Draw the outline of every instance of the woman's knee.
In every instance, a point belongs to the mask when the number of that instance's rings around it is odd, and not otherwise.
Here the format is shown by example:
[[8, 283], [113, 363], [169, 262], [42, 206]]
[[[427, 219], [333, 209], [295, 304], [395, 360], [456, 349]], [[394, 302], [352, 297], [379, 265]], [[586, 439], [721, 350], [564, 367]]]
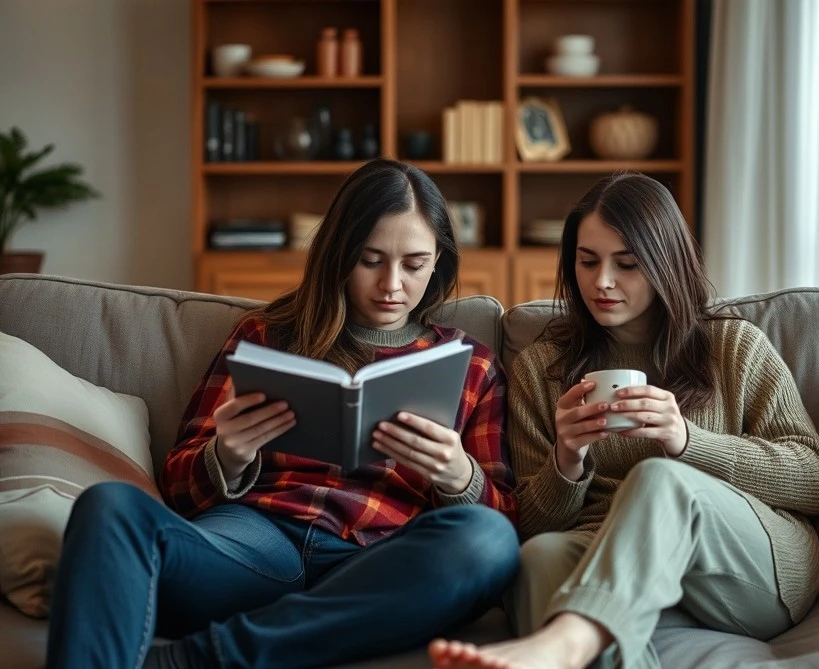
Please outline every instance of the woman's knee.
[[478, 570], [497, 570], [512, 572], [516, 571], [519, 563], [519, 543], [516, 531], [510, 520], [500, 512], [480, 504], [450, 507], [440, 510], [442, 515], [453, 524], [447, 533], [449, 539], [460, 549], [459, 554], [471, 563], [467, 568], [462, 563], [455, 568], [466, 574]]
[[658, 494], [684, 489], [691, 478], [705, 474], [687, 464], [675, 460], [664, 458], [649, 458], [636, 464], [629, 472], [625, 478], [618, 493], [632, 489], [641, 490], [652, 489]]
[[146, 493], [133, 485], [121, 482], [103, 482], [89, 487], [80, 494], [73, 505], [66, 532], [71, 530], [79, 525], [97, 527], [104, 527], [114, 524], [133, 523], [148, 506], [158, 503]]

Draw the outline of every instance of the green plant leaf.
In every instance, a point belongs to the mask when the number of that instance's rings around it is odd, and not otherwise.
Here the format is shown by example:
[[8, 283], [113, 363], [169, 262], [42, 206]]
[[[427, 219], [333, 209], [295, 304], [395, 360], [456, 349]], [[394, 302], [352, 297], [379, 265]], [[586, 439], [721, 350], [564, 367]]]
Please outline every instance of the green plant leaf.
[[7, 133], [0, 132], [0, 252], [5, 249], [12, 233], [26, 222], [36, 220], [39, 209], [59, 207], [101, 196], [98, 191], [80, 179], [84, 169], [79, 165], [72, 163], [64, 163], [35, 171], [31, 169], [55, 149], [52, 143], [36, 151], [26, 151], [28, 143], [24, 134], [15, 126]]

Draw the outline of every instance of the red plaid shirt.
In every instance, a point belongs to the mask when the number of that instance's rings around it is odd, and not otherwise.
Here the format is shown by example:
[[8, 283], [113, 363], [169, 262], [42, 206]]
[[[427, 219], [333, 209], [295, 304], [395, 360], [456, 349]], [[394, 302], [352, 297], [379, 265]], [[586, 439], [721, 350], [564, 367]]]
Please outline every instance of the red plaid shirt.
[[[265, 446], [261, 451], [261, 472], [255, 484], [238, 502], [276, 513], [311, 521], [343, 538], [365, 545], [389, 535], [426, 509], [440, 505], [431, 484], [413, 470], [389, 460], [362, 467], [343, 476], [339, 466], [277, 452]], [[504, 376], [490, 349], [456, 329], [435, 326], [436, 340], [419, 339], [401, 348], [377, 348], [376, 359], [418, 351], [439, 342], [460, 338], [474, 347], [454, 429], [460, 433], [465, 451], [473, 457], [486, 475], [479, 502], [503, 512], [516, 523], [516, 504], [512, 492], [514, 481], [505, 445], [506, 386]], [[204, 454], [206, 446], [215, 435], [214, 410], [225, 401], [231, 386], [225, 357], [234, 351], [240, 339], [265, 344], [265, 322], [260, 319], [250, 319], [238, 324], [195, 391], [183, 417], [177, 444], [165, 461], [160, 484], [162, 494], [169, 505], [185, 517], [192, 517], [226, 500], [207, 472]]]

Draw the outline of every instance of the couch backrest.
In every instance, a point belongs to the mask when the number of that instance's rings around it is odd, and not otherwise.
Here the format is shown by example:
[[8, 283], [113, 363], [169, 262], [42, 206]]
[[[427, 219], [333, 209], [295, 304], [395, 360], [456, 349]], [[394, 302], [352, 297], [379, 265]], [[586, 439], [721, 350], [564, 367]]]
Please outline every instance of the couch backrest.
[[[66, 370], [95, 384], [143, 398], [148, 406], [154, 465], [158, 468], [175, 439], [179, 420], [195, 386], [241, 314], [259, 302], [165, 289], [122, 286], [58, 277], [31, 275], [4, 275], [0, 277], [0, 331], [27, 340]], [[819, 289], [805, 288], [751, 296], [720, 304], [731, 312], [752, 321], [766, 333], [792, 371], [807, 408], [815, 424], [819, 424], [819, 344], [812, 339], [812, 327], [819, 324]], [[469, 297], [447, 304], [435, 321], [459, 327], [499, 353], [508, 371], [516, 355], [538, 335], [555, 312], [553, 301], [538, 301], [515, 306], [505, 312], [494, 297]]]
[[[819, 339], [814, 341], [812, 331], [815, 326], [819, 330], [819, 288], [795, 288], [749, 296], [731, 300], [718, 300], [715, 304], [715, 309], [724, 310], [754, 323], [766, 334], [792, 372], [807, 410], [815, 425], [819, 425]], [[504, 313], [502, 319], [502, 359], [506, 369], [510, 370], [515, 356], [542, 332], [549, 319], [556, 314], [555, 303], [551, 300], [540, 300], [514, 306]]]
[[819, 339], [814, 339], [813, 328], [819, 329], [819, 288], [795, 288], [744, 297], [734, 300], [721, 302], [720, 306], [730, 312], [754, 323], [766, 334], [792, 372], [806, 408], [815, 426], [819, 426]]
[[[114, 285], [52, 276], [11, 274], [0, 276], [0, 330], [31, 343], [72, 374], [109, 389], [143, 398], [148, 406], [154, 467], [157, 471], [175, 440], [180, 418], [193, 390], [239, 318], [246, 310], [261, 303], [255, 301], [165, 289]], [[436, 321], [459, 327], [497, 352], [500, 345], [501, 304], [492, 297], [479, 296], [465, 298], [446, 305]]]

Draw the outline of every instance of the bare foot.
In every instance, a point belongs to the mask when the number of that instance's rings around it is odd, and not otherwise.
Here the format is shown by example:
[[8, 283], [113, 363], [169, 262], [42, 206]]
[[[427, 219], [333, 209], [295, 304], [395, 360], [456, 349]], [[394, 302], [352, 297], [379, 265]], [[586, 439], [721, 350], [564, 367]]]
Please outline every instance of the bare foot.
[[566, 612], [558, 615], [547, 625], [529, 636], [501, 643], [481, 647], [457, 641], [435, 640], [428, 646], [428, 653], [436, 669], [580, 669], [588, 666], [613, 639], [607, 631], [596, 623], [576, 614]]
[[558, 669], [562, 667], [550, 648], [535, 635], [512, 641], [484, 646], [479, 648], [474, 645], [455, 641], [435, 640], [429, 646], [428, 651], [436, 669]]

